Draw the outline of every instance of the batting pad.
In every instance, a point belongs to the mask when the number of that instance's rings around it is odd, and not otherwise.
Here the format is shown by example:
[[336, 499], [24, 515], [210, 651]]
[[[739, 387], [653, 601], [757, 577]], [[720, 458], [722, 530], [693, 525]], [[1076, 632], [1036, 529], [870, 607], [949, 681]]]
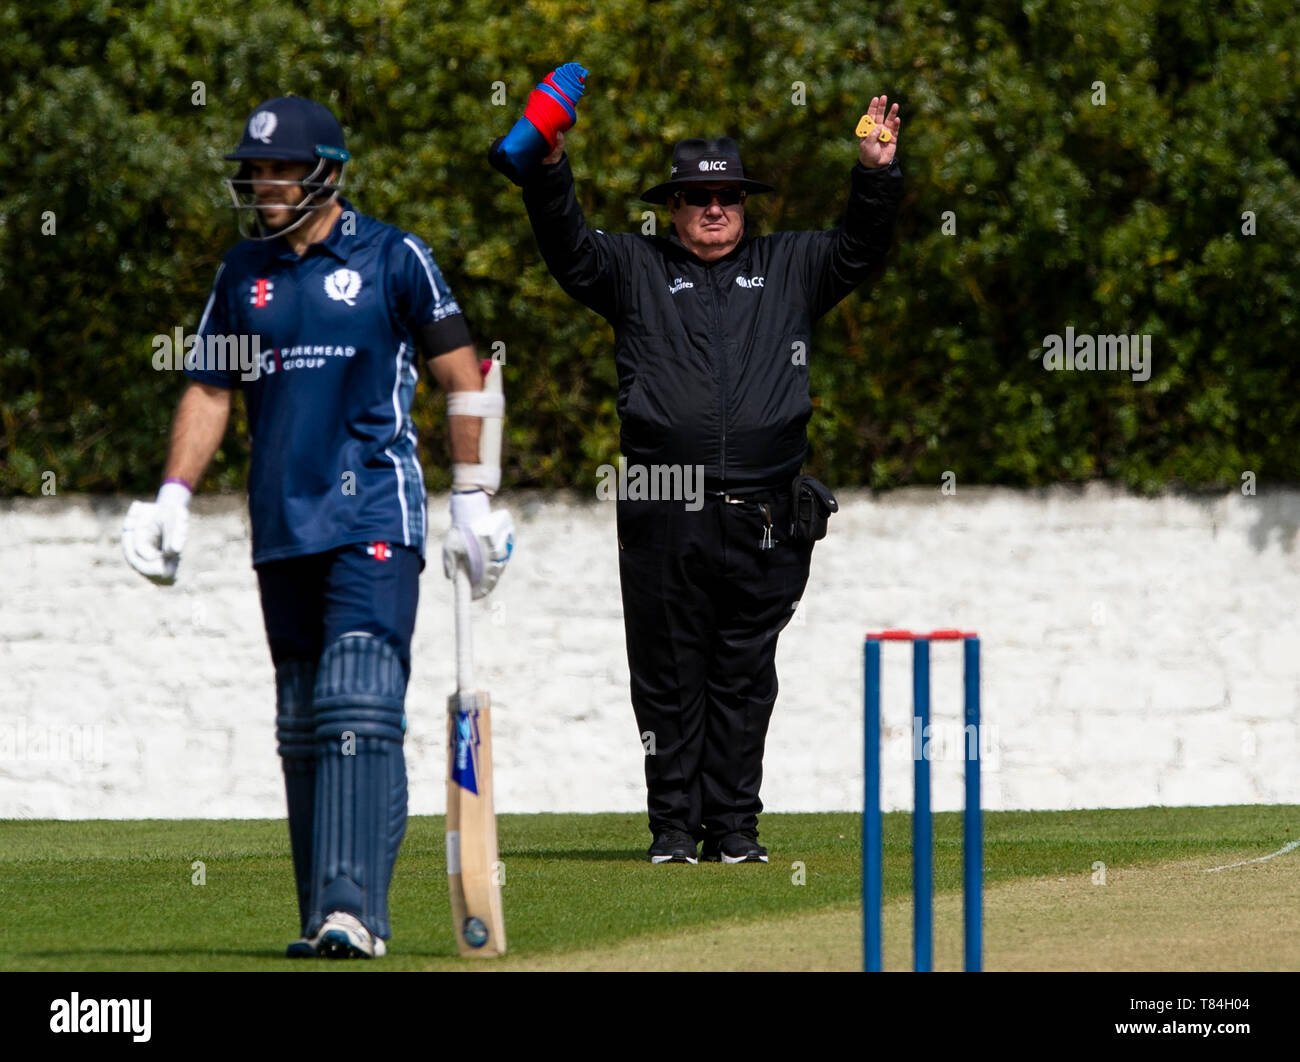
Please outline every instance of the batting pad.
[[349, 632], [330, 645], [321, 656], [315, 684], [316, 804], [313, 838], [312, 904], [308, 935], [316, 934], [328, 913], [344, 910], [357, 916], [373, 934], [385, 939], [391, 937], [387, 898], [392, 870], [406, 828], [407, 786], [403, 752], [405, 679], [399, 658], [391, 647], [370, 633]]
[[276, 733], [285, 781], [291, 847], [302, 931], [306, 930], [310, 911], [316, 775], [316, 745], [314, 732], [313, 699], [317, 662], [309, 659], [288, 659], [276, 666], [277, 707]]

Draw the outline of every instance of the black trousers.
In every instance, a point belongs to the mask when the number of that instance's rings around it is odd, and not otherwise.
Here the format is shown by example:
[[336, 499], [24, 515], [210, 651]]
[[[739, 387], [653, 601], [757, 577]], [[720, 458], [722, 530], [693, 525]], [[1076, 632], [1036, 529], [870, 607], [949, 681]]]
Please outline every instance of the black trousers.
[[682, 501], [618, 501], [620, 575], [633, 708], [644, 747], [650, 830], [678, 828], [700, 839], [732, 832], [756, 834], [765, 739], [778, 688], [774, 658], [779, 634], [790, 620], [807, 582], [813, 545], [789, 540], [790, 498], [787, 490], [736, 504], [708, 494], [700, 510], [690, 512]]

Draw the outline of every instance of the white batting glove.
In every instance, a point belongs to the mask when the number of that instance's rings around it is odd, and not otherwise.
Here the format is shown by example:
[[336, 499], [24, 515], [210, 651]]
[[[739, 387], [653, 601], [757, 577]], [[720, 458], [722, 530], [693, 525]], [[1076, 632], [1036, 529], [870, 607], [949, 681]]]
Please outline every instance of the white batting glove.
[[451, 510], [452, 524], [443, 541], [443, 568], [448, 578], [454, 578], [456, 567], [463, 564], [470, 578], [473, 600], [485, 597], [495, 587], [513, 551], [513, 521], [506, 509], [491, 510], [489, 496], [485, 491], [453, 492], [451, 496]]
[[171, 585], [175, 581], [181, 553], [186, 541], [191, 493], [182, 483], [170, 482], [162, 484], [154, 503], [133, 502], [127, 512], [121, 536], [124, 555], [133, 568], [159, 585]]

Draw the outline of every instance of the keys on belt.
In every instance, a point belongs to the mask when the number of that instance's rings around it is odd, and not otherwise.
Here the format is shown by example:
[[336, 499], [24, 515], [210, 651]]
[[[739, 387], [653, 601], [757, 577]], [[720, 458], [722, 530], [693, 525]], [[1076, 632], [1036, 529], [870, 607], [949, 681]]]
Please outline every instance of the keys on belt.
[[772, 511], [769, 503], [755, 500], [755, 495], [743, 496], [720, 491], [705, 491], [706, 496], [720, 500], [727, 504], [744, 504], [753, 505], [763, 513], [765, 520], [765, 524], [760, 542], [760, 550], [769, 550], [774, 548]]

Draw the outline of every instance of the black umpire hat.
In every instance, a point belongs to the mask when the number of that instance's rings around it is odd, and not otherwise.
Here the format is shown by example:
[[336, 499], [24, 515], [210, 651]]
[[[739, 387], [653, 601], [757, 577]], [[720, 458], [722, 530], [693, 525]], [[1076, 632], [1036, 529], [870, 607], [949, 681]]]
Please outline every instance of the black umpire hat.
[[662, 204], [682, 185], [697, 183], [725, 182], [734, 183], [749, 192], [770, 192], [774, 187], [745, 177], [737, 142], [728, 136], [707, 139], [692, 138], [679, 141], [674, 147], [669, 180], [642, 192], [641, 199], [649, 203]]

